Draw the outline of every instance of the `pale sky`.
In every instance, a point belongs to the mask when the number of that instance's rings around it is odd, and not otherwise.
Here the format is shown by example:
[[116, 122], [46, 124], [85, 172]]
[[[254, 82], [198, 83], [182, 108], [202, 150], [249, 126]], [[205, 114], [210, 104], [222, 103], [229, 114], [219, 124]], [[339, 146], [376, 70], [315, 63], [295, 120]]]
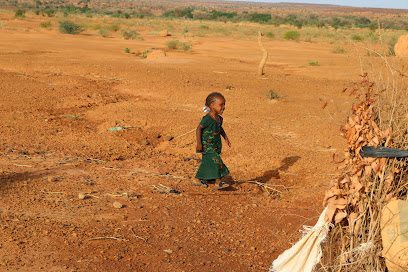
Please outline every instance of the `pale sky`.
[[408, 9], [408, 0], [341, 0], [343, 1], [337, 0], [237, 0], [240, 1], [257, 2], [280, 3], [301, 3], [324, 4], [329, 4], [346, 6], [361, 7], [386, 8], [401, 9]]

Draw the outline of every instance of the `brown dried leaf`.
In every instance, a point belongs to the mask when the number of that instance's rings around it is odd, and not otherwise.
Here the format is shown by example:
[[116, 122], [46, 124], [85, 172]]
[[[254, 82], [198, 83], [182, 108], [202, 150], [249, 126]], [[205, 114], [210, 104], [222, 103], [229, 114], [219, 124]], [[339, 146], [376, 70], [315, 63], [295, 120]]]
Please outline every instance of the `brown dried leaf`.
[[380, 132], [378, 127], [376, 123], [372, 120], [371, 123], [373, 127], [374, 131], [376, 134], [376, 135], [380, 135]]
[[331, 205], [339, 209], [343, 209], [347, 206], [348, 202], [346, 199], [342, 198], [337, 198], [339, 199], [331, 199], [328, 201], [329, 205]]
[[346, 216], [347, 218], [347, 213], [343, 212], [338, 212], [335, 216], [335, 223], [340, 223]]
[[325, 216], [325, 221], [332, 222], [334, 214], [336, 210], [336, 207], [332, 205], [329, 204], [326, 211]]

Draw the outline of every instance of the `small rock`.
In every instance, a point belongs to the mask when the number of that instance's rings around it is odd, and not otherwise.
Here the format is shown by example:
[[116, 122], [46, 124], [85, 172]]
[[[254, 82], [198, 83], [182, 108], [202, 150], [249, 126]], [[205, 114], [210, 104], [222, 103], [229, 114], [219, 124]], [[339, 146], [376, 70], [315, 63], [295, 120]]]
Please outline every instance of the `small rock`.
[[168, 135], [164, 136], [164, 138], [166, 141], [170, 141], [174, 138], [169, 134], [166, 134]]
[[114, 208], [119, 209], [123, 207], [123, 205], [122, 204], [118, 202], [114, 202], [113, 205]]
[[159, 34], [161, 37], [165, 37], [169, 36], [169, 34], [167, 30], [164, 30], [159, 33]]
[[165, 252], [169, 254], [172, 254], [173, 252], [173, 250], [169, 249], [165, 249], [167, 250], [162, 250]]
[[252, 246], [250, 249], [253, 251], [257, 250], [256, 249], [256, 247]]
[[56, 180], [56, 178], [51, 176], [50, 176], [47, 178], [48, 182], [55, 182]]
[[155, 138], [160, 138], [161, 136], [161, 134], [157, 132], [155, 132], [154, 135]]
[[87, 198], [87, 195], [85, 193], [81, 192], [78, 194], [78, 198], [82, 200]]
[[137, 193], [134, 191], [132, 190], [128, 192], [127, 195], [130, 199], [131, 198], [137, 197]]
[[150, 144], [148, 140], [146, 139], [142, 139], [144, 140], [141, 140], [140, 144], [141, 144], [146, 146]]

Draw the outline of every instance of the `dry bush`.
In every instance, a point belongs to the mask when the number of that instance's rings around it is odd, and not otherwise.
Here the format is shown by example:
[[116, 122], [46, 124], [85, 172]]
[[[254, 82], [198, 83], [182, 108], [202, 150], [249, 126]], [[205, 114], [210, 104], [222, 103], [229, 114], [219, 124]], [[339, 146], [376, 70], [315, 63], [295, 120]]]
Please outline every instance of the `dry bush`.
[[348, 143], [348, 147], [345, 153], [345, 159], [341, 167], [342, 173], [332, 181], [331, 189], [326, 192], [325, 201], [328, 205], [328, 211], [326, 215], [333, 223], [326, 242], [323, 246], [323, 258], [318, 271], [386, 271], [385, 260], [382, 256], [382, 247], [380, 222], [382, 209], [391, 199], [400, 199], [407, 200], [408, 192], [408, 160], [392, 158], [365, 158], [359, 154], [363, 146], [382, 146], [408, 150], [408, 76], [403, 70], [403, 64], [398, 62], [394, 57], [387, 57], [388, 48], [384, 45], [381, 53], [365, 48], [377, 56], [376, 58], [360, 56], [362, 70], [367, 71], [361, 75], [361, 82], [355, 84], [350, 91], [356, 98], [349, 117], [341, 129]]

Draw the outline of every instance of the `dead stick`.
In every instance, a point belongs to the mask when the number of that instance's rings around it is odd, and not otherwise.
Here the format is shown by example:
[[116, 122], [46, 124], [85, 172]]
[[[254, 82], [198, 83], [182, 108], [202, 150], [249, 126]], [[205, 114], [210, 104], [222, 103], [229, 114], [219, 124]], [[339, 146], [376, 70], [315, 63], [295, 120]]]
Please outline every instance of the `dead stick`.
[[144, 238], [136, 235], [132, 227], [131, 230], [134, 236], [139, 239], [144, 240], [146, 243], [147, 239], [148, 238]]
[[250, 183], [254, 183], [260, 186], [262, 186], [266, 188], [279, 193], [282, 194], [282, 192], [274, 188], [268, 186], [259, 182], [255, 181], [247, 181]]
[[88, 240], [97, 240], [110, 239], [119, 240], [123, 240], [122, 238], [116, 237], [94, 237], [96, 238], [91, 238]]
[[177, 139], [178, 138], [182, 137], [195, 131], [197, 130], [195, 129], [192, 130], [187, 132], [181, 135], [174, 137], [173, 140]]
[[264, 47], [263, 44], [262, 40], [263, 32], [262, 34], [259, 30], [258, 33], [258, 42], [259, 46], [261, 49], [263, 53], [263, 57], [260, 63], [258, 70], [258, 75], [260, 76], [264, 74], [263, 71], [264, 67], [268, 57], [268, 53]]
[[64, 194], [64, 192], [52, 192], [44, 191], [40, 191], [43, 193], [56, 194]]
[[14, 164], [15, 166], [22, 167], [32, 167], [34, 166], [28, 165], [18, 164]]

